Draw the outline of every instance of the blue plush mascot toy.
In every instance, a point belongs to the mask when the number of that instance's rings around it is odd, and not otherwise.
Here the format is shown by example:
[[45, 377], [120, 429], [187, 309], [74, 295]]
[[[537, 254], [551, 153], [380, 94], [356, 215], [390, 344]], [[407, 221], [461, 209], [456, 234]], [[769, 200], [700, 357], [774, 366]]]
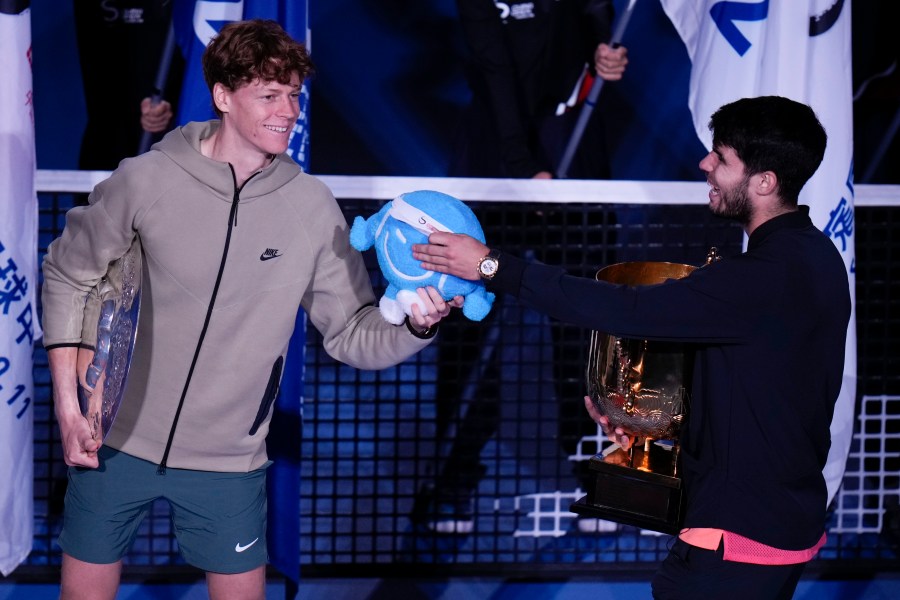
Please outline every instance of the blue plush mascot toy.
[[431, 286], [437, 289], [446, 301], [458, 295], [465, 297], [462, 312], [469, 320], [480, 321], [489, 313], [495, 295], [486, 291], [482, 282], [469, 281], [453, 276], [423, 269], [412, 254], [412, 245], [426, 243], [430, 234], [437, 231], [467, 234], [485, 243], [484, 233], [475, 215], [463, 202], [452, 196], [434, 191], [415, 191], [402, 194], [388, 203], [368, 220], [357, 215], [350, 231], [350, 244], [360, 252], [374, 246], [381, 270], [389, 284], [378, 306], [385, 320], [394, 324], [402, 323], [406, 315], [411, 315], [411, 306], [416, 303], [423, 309], [421, 300], [416, 292], [417, 288]]

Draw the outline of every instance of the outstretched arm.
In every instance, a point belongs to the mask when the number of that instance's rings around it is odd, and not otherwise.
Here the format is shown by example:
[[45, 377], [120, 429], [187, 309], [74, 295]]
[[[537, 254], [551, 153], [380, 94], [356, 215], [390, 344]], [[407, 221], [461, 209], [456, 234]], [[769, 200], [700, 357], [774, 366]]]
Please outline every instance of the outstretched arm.
[[442, 232], [437, 232], [430, 235], [428, 244], [417, 244], [412, 246], [414, 259], [421, 261], [421, 266], [425, 269], [442, 273], [447, 273], [466, 280], [475, 281], [480, 278], [477, 268], [480, 259], [486, 256], [490, 249], [478, 240], [467, 235]]

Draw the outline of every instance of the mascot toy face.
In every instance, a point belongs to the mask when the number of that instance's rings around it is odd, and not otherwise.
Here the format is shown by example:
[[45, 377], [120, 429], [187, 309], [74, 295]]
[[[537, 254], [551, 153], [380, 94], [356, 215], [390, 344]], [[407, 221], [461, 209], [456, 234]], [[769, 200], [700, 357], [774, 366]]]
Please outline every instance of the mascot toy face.
[[447, 301], [455, 296], [464, 296], [463, 315], [472, 320], [481, 320], [488, 314], [495, 296], [486, 291], [482, 283], [464, 280], [454, 276], [425, 270], [412, 255], [412, 245], [426, 243], [430, 234], [437, 231], [464, 233], [484, 242], [484, 234], [476, 216], [464, 203], [454, 197], [435, 191], [415, 191], [400, 195], [367, 220], [357, 215], [350, 231], [350, 244], [360, 252], [374, 246], [380, 267], [388, 286], [378, 306], [387, 321], [396, 324], [402, 323], [405, 317], [412, 314], [412, 306], [416, 304], [425, 309], [415, 289], [430, 286], [436, 288]]

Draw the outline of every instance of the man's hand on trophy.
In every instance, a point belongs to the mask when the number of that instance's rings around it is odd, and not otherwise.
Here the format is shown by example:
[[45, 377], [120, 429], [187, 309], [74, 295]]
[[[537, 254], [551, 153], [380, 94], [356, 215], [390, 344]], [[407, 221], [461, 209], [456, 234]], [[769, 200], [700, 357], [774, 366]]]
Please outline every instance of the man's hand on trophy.
[[102, 443], [93, 436], [87, 419], [79, 415], [74, 415], [67, 419], [59, 419], [60, 431], [65, 463], [69, 466], [96, 468], [100, 465], [96, 454]]
[[[100, 440], [94, 438], [88, 420], [82, 415], [77, 391], [79, 380], [77, 375], [78, 349], [72, 346], [51, 348], [47, 353], [53, 387], [54, 409], [59, 428], [65, 463], [70, 466], [78, 466], [94, 468], [98, 467], [97, 451], [101, 445]], [[91, 363], [88, 358], [84, 364]]]
[[589, 396], [584, 396], [585, 408], [591, 417], [603, 430], [610, 440], [618, 445], [626, 451], [630, 448], [634, 441], [635, 437], [620, 427], [612, 428], [607, 417], [600, 413]]

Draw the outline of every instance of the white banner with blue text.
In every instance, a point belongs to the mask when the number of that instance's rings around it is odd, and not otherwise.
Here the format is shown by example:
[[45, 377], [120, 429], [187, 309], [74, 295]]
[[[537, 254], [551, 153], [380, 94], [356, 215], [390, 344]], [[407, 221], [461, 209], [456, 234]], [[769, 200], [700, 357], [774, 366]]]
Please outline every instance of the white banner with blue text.
[[33, 377], [32, 373], [34, 340], [40, 336], [35, 300], [37, 280], [37, 201], [34, 188], [35, 150], [32, 93], [30, 13], [28, 1], [0, 0], [0, 157], [0, 572], [5, 577], [26, 559], [31, 549], [33, 534]]
[[[811, 105], [828, 134], [827, 150], [822, 165], [800, 194], [800, 203], [808, 205], [813, 222], [830, 237], [842, 254], [849, 275], [851, 295], [855, 289], [855, 260], [851, 56], [851, 8], [849, 0], [736, 1], [706, 0], [692, 2], [662, 0], [662, 5], [685, 44], [692, 63], [689, 102], [697, 135], [707, 148], [712, 148], [708, 120], [718, 107], [740, 98], [770, 95], [787, 97]], [[855, 296], [848, 334], [843, 382], [831, 427], [832, 445], [824, 471], [830, 503], [841, 484], [853, 431], [857, 377]]]

